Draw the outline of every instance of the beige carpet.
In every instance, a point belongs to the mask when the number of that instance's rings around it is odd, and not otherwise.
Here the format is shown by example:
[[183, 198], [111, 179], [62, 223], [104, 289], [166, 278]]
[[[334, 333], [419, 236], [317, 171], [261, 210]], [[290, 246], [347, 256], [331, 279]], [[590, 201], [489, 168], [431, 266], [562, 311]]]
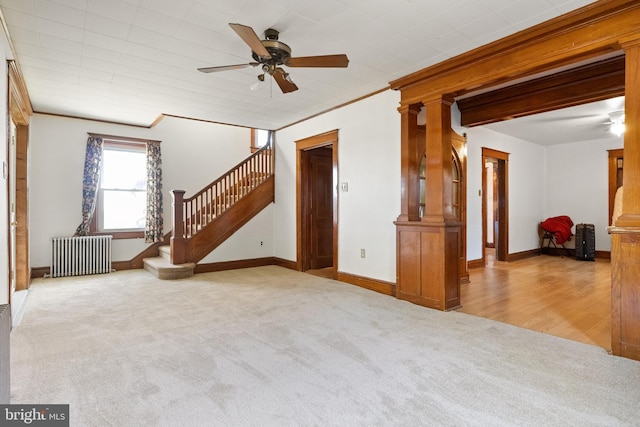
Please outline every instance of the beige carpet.
[[640, 363], [607, 355], [603, 349], [459, 313], [435, 311], [339, 282], [276, 267], [259, 268], [203, 274], [178, 281], [158, 281], [142, 270], [66, 279], [40, 279], [33, 282], [22, 323], [11, 334], [12, 403], [69, 403], [72, 426], [306, 426], [524, 425], [539, 426], [639, 425], [640, 419]]

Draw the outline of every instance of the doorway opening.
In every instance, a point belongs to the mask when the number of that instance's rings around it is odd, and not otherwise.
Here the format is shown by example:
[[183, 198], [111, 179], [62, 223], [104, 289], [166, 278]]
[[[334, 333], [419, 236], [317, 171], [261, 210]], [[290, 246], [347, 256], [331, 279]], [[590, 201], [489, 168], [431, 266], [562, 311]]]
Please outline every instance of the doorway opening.
[[338, 136], [337, 130], [296, 141], [297, 161], [297, 270], [302, 271], [308, 271], [312, 270], [332, 278], [337, 276], [338, 233], [337, 222], [337, 172]]
[[487, 248], [495, 253], [495, 260], [500, 261], [508, 261], [509, 250], [508, 245], [508, 163], [509, 153], [499, 151], [483, 147], [482, 152], [483, 177], [482, 182], [482, 222], [483, 238], [482, 265], [486, 265], [487, 258], [486, 254]]

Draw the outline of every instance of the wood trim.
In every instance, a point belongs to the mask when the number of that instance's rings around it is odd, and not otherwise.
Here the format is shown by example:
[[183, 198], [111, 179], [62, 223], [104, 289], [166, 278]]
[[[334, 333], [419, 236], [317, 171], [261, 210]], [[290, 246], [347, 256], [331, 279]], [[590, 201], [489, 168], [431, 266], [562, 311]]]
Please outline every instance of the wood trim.
[[338, 265], [338, 201], [337, 186], [339, 181], [338, 176], [338, 129], [295, 141], [296, 145], [296, 248], [297, 270], [303, 271], [306, 247], [305, 231], [307, 227], [305, 219], [308, 216], [306, 212], [309, 202], [307, 193], [304, 189], [304, 184], [303, 179], [306, 172], [304, 170], [304, 152], [311, 149], [329, 146], [332, 148], [333, 176], [333, 184], [334, 188], [333, 195], [333, 277], [336, 277]]
[[456, 101], [461, 113], [461, 125], [471, 127], [583, 104], [625, 95], [625, 59], [624, 54], [576, 68], [562, 71], [558, 73]]
[[112, 269], [119, 270], [140, 269], [144, 267], [143, 259], [146, 258], [158, 256], [159, 247], [169, 245], [170, 238], [171, 236], [171, 232], [164, 234], [162, 241], [153, 243], [146, 248], [132, 259], [127, 261], [112, 261]]
[[39, 267], [31, 268], [31, 278], [41, 278], [50, 273], [50, 268], [51, 267], [48, 266], [44, 267]]
[[217, 124], [222, 125], [235, 127], [242, 128], [251, 129], [251, 127], [242, 125], [228, 123], [217, 121], [190, 117], [171, 114], [165, 113], [161, 115], [165, 117], [170, 117], [179, 119], [195, 121], [213, 124]]
[[485, 267], [485, 263], [484, 258], [480, 258], [482, 259], [468, 260], [468, 269], [470, 270], [472, 269], [483, 268]]
[[161, 140], [156, 140], [141, 138], [128, 137], [104, 134], [88, 132], [86, 133], [91, 137], [96, 138], [100, 138], [104, 140], [113, 141], [117, 141], [137, 143], [141, 143], [145, 144], [150, 142], [161, 143]]
[[[88, 234], [92, 236], [107, 235], [111, 235], [114, 240], [123, 239], [135, 239], [144, 238], [145, 234], [144, 230], [101, 230], [99, 226], [99, 221], [103, 213], [104, 207], [104, 202], [99, 182], [96, 197], [95, 209], [90, 221]], [[147, 139], [131, 138], [116, 136], [99, 134], [87, 132], [90, 137], [95, 138], [101, 138], [103, 141], [103, 148], [106, 146], [116, 148], [125, 148], [138, 153], [146, 153], [147, 142], [162, 142]]]
[[276, 261], [274, 257], [266, 257], [262, 258], [230, 261], [201, 264], [197, 264], [193, 273], [202, 273], [223, 271], [264, 266], [275, 265]]
[[343, 272], [338, 272], [337, 275], [336, 280], [380, 293], [391, 296], [395, 296], [396, 292], [396, 287], [395, 283], [388, 282], [352, 274]]
[[373, 96], [378, 94], [390, 90], [389, 86], [380, 89], [375, 91], [368, 94], [349, 101], [331, 108], [327, 109], [297, 121], [286, 125], [276, 129], [278, 131], [304, 122], [327, 113], [355, 103]]
[[30, 274], [29, 239], [29, 205], [28, 182], [28, 162], [29, 130], [29, 126], [18, 125], [16, 127], [15, 172], [16, 176], [15, 191], [15, 207], [16, 233], [15, 249], [16, 259], [16, 290], [24, 290], [29, 288], [31, 279]]
[[482, 147], [482, 153], [484, 157], [489, 157], [496, 158], [496, 159], [508, 161], [510, 153], [497, 150], [485, 147]]
[[30, 122], [30, 118], [34, 113], [31, 104], [26, 84], [20, 71], [15, 61], [8, 61], [9, 87], [9, 95], [10, 99], [9, 103], [9, 107], [12, 120], [18, 125], [23, 126], [28, 126]]
[[[561, 256], [566, 256], [571, 258], [575, 258], [575, 248], [567, 248], [565, 249], [561, 247], [553, 248], [555, 247], [545, 247], [536, 250], [540, 255]], [[611, 260], [611, 251], [595, 251], [595, 259]]]
[[101, 123], [112, 124], [131, 127], [136, 128], [149, 129], [152, 127], [148, 125], [144, 125], [129, 123], [121, 122], [112, 120], [108, 120], [86, 117], [64, 114], [54, 113], [34, 110], [34, 114], [38, 114], [69, 119], [81, 120], [94, 122]]
[[[504, 220], [499, 222], [500, 229], [499, 232], [499, 238], [503, 245], [498, 244], [498, 249], [500, 253], [496, 253], [496, 260], [509, 261], [509, 214], [508, 209], [509, 205], [508, 174], [508, 161], [510, 153], [508, 153], [485, 147], [482, 147], [481, 165], [482, 175], [482, 248], [482, 258], [483, 266], [486, 261], [484, 253], [485, 245], [487, 238], [487, 217], [486, 212], [487, 208], [486, 197], [486, 189], [489, 184], [486, 177], [485, 165], [487, 158], [498, 159], [498, 172], [504, 175], [500, 177], [503, 181], [504, 189], [498, 189], [498, 198], [502, 194], [504, 206], [498, 208], [503, 212]], [[500, 171], [502, 162], [504, 171]]]
[[521, 260], [537, 256], [541, 255], [540, 254], [540, 248], [535, 248], [537, 249], [533, 249], [510, 254], [508, 256], [508, 262], [512, 262]]
[[157, 118], [149, 125], [149, 128], [152, 128], [158, 125], [166, 116], [165, 114], [159, 114]]
[[297, 265], [295, 261], [292, 261], [276, 257], [274, 259], [274, 265], [293, 270], [297, 270]]
[[[15, 159], [9, 159], [10, 165], [15, 171], [15, 204], [14, 208], [15, 214], [15, 250], [10, 256], [15, 252], [15, 290], [28, 290], [31, 280], [31, 275], [29, 251], [29, 209], [28, 176], [29, 130], [30, 119], [33, 113], [26, 84], [18, 66], [15, 61], [8, 61], [8, 103], [10, 119], [15, 125]], [[10, 206], [7, 218], [11, 218]], [[9, 182], [6, 186], [9, 190]]]
[[[161, 113], [150, 125], [144, 125], [98, 119], [86, 117], [45, 112], [35, 110], [32, 113], [72, 119], [82, 120], [133, 127], [137, 128], [150, 129], [158, 125], [164, 118], [168, 117], [185, 120], [189, 120], [207, 123], [223, 125], [251, 129], [251, 127], [247, 126], [211, 120], [202, 119], [165, 113]], [[389, 86], [385, 87], [331, 108], [322, 111], [276, 129], [274, 130], [278, 131], [309, 120], [327, 113], [355, 103], [378, 94], [390, 90]]]

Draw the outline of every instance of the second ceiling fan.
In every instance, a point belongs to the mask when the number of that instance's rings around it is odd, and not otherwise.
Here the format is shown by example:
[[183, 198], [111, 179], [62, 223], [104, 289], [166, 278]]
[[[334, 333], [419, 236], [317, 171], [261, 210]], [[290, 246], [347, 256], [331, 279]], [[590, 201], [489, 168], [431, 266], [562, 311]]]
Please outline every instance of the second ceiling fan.
[[272, 76], [284, 94], [298, 90], [298, 88], [291, 79], [289, 75], [281, 66], [296, 67], [348, 67], [349, 58], [344, 54], [298, 57], [291, 57], [291, 48], [286, 44], [278, 40], [279, 32], [273, 29], [266, 29], [265, 34], [265, 40], [261, 40], [251, 27], [236, 23], [229, 23], [230, 27], [234, 30], [251, 49], [254, 62], [243, 64], [198, 68], [198, 71], [206, 73], [261, 66], [263, 73], [258, 78], [264, 81], [264, 75], [268, 74]]

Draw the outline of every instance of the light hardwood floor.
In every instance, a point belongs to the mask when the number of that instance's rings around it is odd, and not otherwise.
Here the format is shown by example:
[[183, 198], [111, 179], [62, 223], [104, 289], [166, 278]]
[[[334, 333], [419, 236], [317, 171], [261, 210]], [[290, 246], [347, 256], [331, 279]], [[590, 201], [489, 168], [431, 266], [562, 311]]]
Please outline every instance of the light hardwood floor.
[[610, 261], [598, 259], [594, 262], [574, 260], [575, 258], [543, 255], [509, 263], [496, 261], [489, 251], [486, 268], [470, 270], [470, 283], [461, 286], [461, 295], [462, 307], [458, 311], [597, 346], [611, 350], [610, 275]]

